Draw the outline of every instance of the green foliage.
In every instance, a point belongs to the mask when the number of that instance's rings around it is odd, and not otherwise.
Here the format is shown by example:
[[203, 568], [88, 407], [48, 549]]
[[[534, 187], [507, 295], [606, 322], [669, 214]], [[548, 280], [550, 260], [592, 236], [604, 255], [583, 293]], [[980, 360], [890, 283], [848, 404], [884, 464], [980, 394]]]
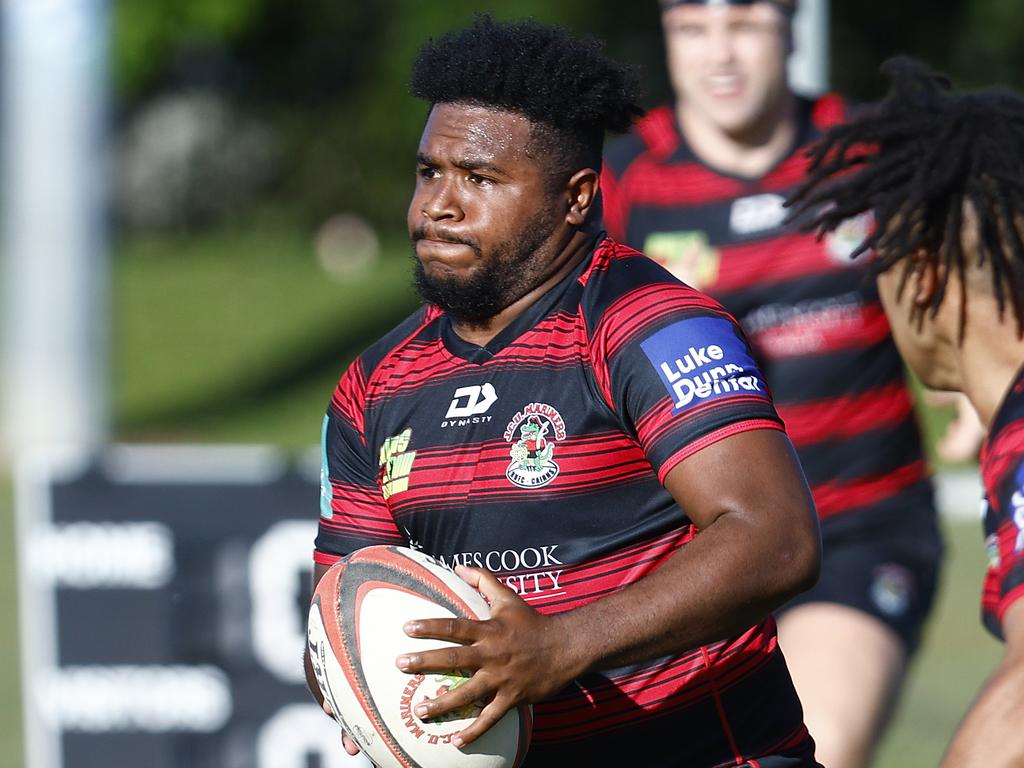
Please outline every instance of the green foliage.
[[[267, 0], [121, 0], [114, 4], [114, 70], [122, 102], [136, 105], [164, 87], [185, 87], [197, 80], [219, 91], [230, 101], [262, 114], [282, 136], [286, 158], [281, 176], [267, 204], [287, 208], [307, 222], [316, 222], [338, 210], [354, 210], [382, 226], [400, 226], [411, 180], [411, 159], [426, 109], [408, 96], [406, 85], [411, 61], [424, 40], [466, 23], [477, 13], [490, 12], [498, 18], [532, 17], [605, 39], [612, 54], [640, 65], [652, 105], [668, 95], [656, 1], [649, 0], [626, 7], [618, 2], [518, 0], [497, 4], [474, 0], [452, 0], [442, 5], [401, 0], [369, 0], [362, 2]], [[832, 1], [832, 79], [837, 88], [858, 99], [879, 97], [885, 87], [877, 66], [890, 55], [905, 53], [925, 58], [967, 87], [996, 81], [1020, 85], [1024, 80], [1024, 18], [1017, 0], [909, 0], [899, 3], [870, 0], [856, 4]]]
[[1018, 87], [1024, 86], [1024, 22], [1018, 0], [972, 0], [965, 12], [965, 22], [955, 42], [953, 54], [950, 58], [950, 71], [957, 73], [959, 85], [966, 87], [979, 87], [996, 83]]
[[163, 89], [201, 86], [219, 91], [229, 102], [262, 116], [282, 138], [286, 158], [280, 180], [267, 203], [288, 209], [312, 224], [339, 210], [352, 210], [383, 226], [401, 226], [412, 177], [412, 159], [427, 107], [408, 96], [407, 83], [411, 62], [424, 40], [469, 22], [475, 14], [490, 10], [497, 19], [531, 17], [611, 40], [609, 48], [621, 58], [647, 60], [655, 82], [663, 82], [656, 2], [625, 15], [617, 3], [592, 4], [579, 0], [550, 3], [543, 0], [520, 0], [491, 6], [478, 0], [455, 0], [444, 4], [442, 13], [432, 4], [379, 0], [360, 3], [312, 0], [298, 4], [285, 0], [124, 0], [114, 6], [114, 66], [120, 97], [126, 105], [140, 106]]
[[124, 92], [133, 93], [144, 86], [148, 80], [158, 74], [176, 48], [199, 42], [223, 42], [235, 39], [256, 16], [265, 0], [119, 0], [112, 5], [113, 25], [113, 67], [117, 82]]

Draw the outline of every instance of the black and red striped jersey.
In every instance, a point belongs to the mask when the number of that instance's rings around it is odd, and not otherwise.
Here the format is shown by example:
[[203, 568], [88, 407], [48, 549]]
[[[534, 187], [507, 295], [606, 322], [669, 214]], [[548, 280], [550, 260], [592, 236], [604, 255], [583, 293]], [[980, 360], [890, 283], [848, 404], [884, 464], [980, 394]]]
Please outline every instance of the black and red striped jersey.
[[602, 180], [606, 224], [610, 234], [662, 263], [680, 279], [717, 299], [742, 325], [771, 388], [777, 410], [799, 455], [822, 520], [844, 513], [910, 505], [934, 507], [910, 394], [904, 380], [903, 368], [864, 258], [849, 258], [871, 227], [870, 217], [853, 219], [821, 240], [787, 223], [783, 202], [805, 175], [808, 160], [802, 151], [826, 129], [843, 119], [846, 104], [834, 95], [813, 102], [801, 99], [797, 147], [763, 177], [748, 180], [717, 171], [700, 162], [679, 132], [672, 106], [655, 109], [639, 122], [631, 134], [609, 145]]
[[1024, 368], [1017, 375], [994, 419], [981, 453], [981, 471], [985, 497], [982, 510], [989, 563], [984, 585], [982, 601], [982, 615], [985, 626], [998, 637], [1002, 638], [1002, 620], [1006, 611], [1013, 602], [1024, 597]]
[[[674, 466], [711, 443], [749, 429], [782, 429], [763, 379], [737, 323], [716, 302], [677, 281], [649, 258], [605, 239], [582, 265], [482, 348], [466, 342], [455, 333], [447, 315], [428, 304], [359, 357], [342, 376], [331, 401], [324, 426], [323, 487], [315, 560], [324, 565], [357, 548], [377, 544], [410, 544], [447, 563], [485, 567], [539, 611], [552, 614], [583, 606], [640, 579], [699, 534], [660, 481]], [[530, 765], [605, 764], [622, 754], [629, 765], [729, 765], [808, 739], [770, 618], [740, 635], [672, 657], [586, 676], [550, 700], [537, 704]], [[572, 761], [558, 756], [570, 748]]]

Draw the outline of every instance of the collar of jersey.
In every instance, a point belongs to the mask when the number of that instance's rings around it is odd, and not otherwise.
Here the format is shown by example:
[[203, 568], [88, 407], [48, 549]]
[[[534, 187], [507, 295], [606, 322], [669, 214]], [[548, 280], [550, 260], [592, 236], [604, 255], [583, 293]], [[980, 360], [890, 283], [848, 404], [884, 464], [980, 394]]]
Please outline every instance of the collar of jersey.
[[1024, 366], [1022, 366], [1014, 377], [995, 412], [987, 435], [983, 443], [979, 458], [983, 463], [989, 452], [990, 446], [994, 445], [997, 435], [1009, 424], [1024, 414]]
[[496, 357], [522, 335], [534, 327], [546, 316], [562, 303], [568, 291], [574, 286], [579, 286], [580, 277], [590, 265], [594, 253], [604, 238], [604, 234], [596, 239], [589, 255], [567, 276], [530, 306], [484, 346], [479, 346], [465, 340], [455, 332], [450, 317], [444, 313], [440, 319], [440, 330], [441, 338], [447, 350], [453, 355], [471, 363], [483, 365]]

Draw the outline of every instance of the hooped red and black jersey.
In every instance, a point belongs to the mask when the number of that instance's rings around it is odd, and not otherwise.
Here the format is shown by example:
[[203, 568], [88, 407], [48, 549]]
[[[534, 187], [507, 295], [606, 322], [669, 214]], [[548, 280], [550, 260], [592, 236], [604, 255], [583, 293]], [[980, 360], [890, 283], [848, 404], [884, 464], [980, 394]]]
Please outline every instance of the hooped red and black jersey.
[[1024, 597], [1024, 368], [1017, 375], [994, 419], [981, 453], [981, 471], [985, 497], [982, 510], [989, 563], [984, 585], [982, 601], [982, 615], [985, 626], [999, 638], [1003, 638], [1002, 621], [1006, 611], [1013, 602]]
[[[448, 316], [427, 305], [357, 359], [340, 379], [325, 420], [323, 489], [315, 561], [326, 564], [362, 546], [401, 543], [419, 548], [450, 565], [465, 564], [488, 569], [541, 613], [556, 613], [583, 606], [639, 580], [697, 535], [693, 524], [660, 482], [675, 465], [714, 442], [749, 429], [782, 429], [763, 378], [736, 323], [716, 302], [677, 281], [649, 258], [606, 239], [582, 265], [482, 348], [454, 334]], [[529, 765], [599, 764], [618, 755], [636, 765], [731, 765], [807, 742], [801, 709], [777, 645], [771, 618], [739, 635], [674, 657], [585, 676], [548, 701], [537, 704]]]
[[651, 110], [630, 135], [610, 144], [602, 176], [605, 222], [611, 236], [644, 252], [685, 282], [717, 299], [741, 324], [771, 388], [775, 404], [799, 455], [821, 518], [831, 522], [844, 512], [934, 506], [914, 413], [901, 362], [864, 258], [849, 259], [869, 231], [870, 217], [854, 218], [821, 240], [787, 223], [783, 202], [804, 177], [808, 161], [803, 150], [845, 115], [845, 103], [834, 95], [816, 101], [800, 100], [799, 139], [793, 151], [763, 177], [748, 180], [717, 171], [700, 162], [679, 132], [673, 106]]

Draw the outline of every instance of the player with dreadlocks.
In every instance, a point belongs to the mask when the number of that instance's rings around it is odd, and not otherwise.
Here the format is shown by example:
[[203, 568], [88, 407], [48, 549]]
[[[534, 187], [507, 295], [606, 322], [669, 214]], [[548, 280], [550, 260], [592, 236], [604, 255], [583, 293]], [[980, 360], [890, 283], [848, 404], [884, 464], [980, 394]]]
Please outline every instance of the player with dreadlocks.
[[787, 225], [783, 200], [804, 178], [807, 147], [856, 108], [836, 93], [808, 98], [792, 90], [785, 67], [793, 46], [795, 0], [659, 0], [673, 101], [652, 109], [628, 136], [609, 144], [601, 183], [609, 234], [657, 260], [685, 282], [719, 301], [743, 326], [805, 472], [821, 522], [823, 565], [818, 583], [776, 611], [779, 634], [822, 763], [832, 768], [869, 768], [932, 608], [942, 548], [933, 493], [905, 372], [873, 285], [866, 278], [868, 257], [851, 261], [849, 253], [869, 230], [869, 216], [847, 222], [841, 230], [820, 241]]
[[322, 499], [314, 576], [351, 551], [378, 543], [414, 545], [452, 566], [490, 601], [490, 620], [413, 620], [406, 633], [456, 643], [448, 649], [416, 652], [413, 641], [395, 664], [410, 675], [466, 670], [467, 682], [414, 709], [419, 718], [437, 718], [483, 701], [481, 714], [452, 741], [467, 747], [522, 700], [534, 703], [533, 742], [523, 768], [638, 765], [647, 768], [696, 768], [727, 765], [790, 768], [815, 765], [814, 747], [775, 634], [770, 611], [815, 581], [820, 551], [814, 509], [800, 468], [742, 332], [720, 305], [676, 280], [650, 259], [603, 236], [599, 184], [604, 131], [626, 129], [637, 108], [632, 78], [595, 43], [534, 22], [501, 24], [484, 18], [425, 45], [413, 66], [412, 91], [428, 103], [408, 218], [419, 291], [428, 303], [352, 362], [334, 392], [324, 427]]
[[832, 130], [813, 151], [808, 181], [792, 198], [798, 216], [811, 215], [806, 227], [825, 234], [849, 217], [873, 210], [876, 230], [860, 247], [875, 250], [878, 288], [901, 353], [928, 387], [965, 392], [990, 432], [983, 448], [981, 472], [985, 491], [984, 522], [990, 562], [983, 591], [982, 612], [985, 625], [1006, 642], [1006, 653], [962, 723], [945, 757], [944, 766], [1003, 766], [1024, 764], [1024, 733], [1019, 720], [1024, 704], [1024, 367], [1024, 98], [1008, 90], [996, 89], [953, 95], [948, 81], [916, 61], [900, 57], [882, 67], [893, 81], [889, 97], [857, 120]]

